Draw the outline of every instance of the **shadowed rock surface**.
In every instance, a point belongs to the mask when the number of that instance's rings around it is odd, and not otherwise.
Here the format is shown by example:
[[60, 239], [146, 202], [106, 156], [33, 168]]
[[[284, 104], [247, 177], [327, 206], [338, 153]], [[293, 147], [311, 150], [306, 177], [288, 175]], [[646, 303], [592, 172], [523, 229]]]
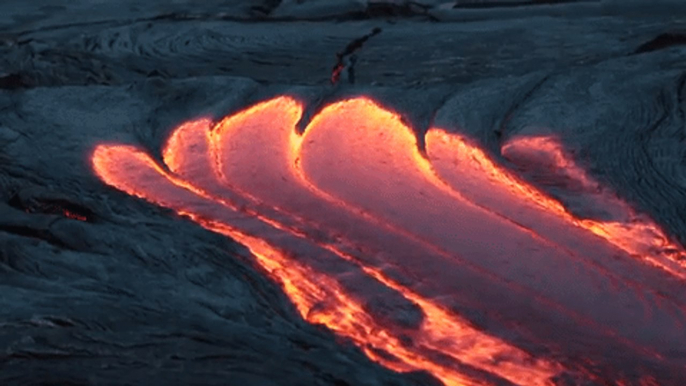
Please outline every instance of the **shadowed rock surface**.
[[[324, 105], [348, 95], [371, 95], [402, 114], [420, 135], [435, 123], [470, 135], [499, 160], [501, 144], [519, 134], [556, 133], [595, 179], [610, 187], [636, 209], [653, 217], [674, 239], [686, 244], [686, 45], [686, 6], [679, 1], [389, 1], [148, 1], [9, 1], [0, 4], [0, 383], [4, 385], [428, 385], [440, 383], [424, 373], [398, 374], [372, 362], [359, 350], [322, 328], [305, 323], [279, 288], [256, 268], [246, 248], [162, 209], [108, 188], [92, 172], [89, 158], [94, 146], [102, 142], [136, 144], [157, 155], [170, 130], [183, 121], [200, 117], [218, 119], [262, 99], [285, 93], [298, 94], [307, 104], [306, 119]], [[660, 385], [680, 385], [686, 371], [659, 378]], [[380, 29], [352, 51], [345, 48], [376, 29]], [[686, 365], [683, 350], [666, 359]], [[331, 85], [332, 70], [339, 65], [341, 78]], [[559, 385], [575, 384], [572, 376], [556, 380]], [[601, 377], [588, 383], [603, 385]]]

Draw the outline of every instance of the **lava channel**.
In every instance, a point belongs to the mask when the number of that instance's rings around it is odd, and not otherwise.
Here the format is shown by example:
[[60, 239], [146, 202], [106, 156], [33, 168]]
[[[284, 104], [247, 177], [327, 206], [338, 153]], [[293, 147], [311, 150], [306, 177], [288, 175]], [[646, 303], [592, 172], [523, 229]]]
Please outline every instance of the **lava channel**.
[[[478, 206], [457, 193], [436, 177], [430, 164], [419, 152], [414, 134], [401, 120], [398, 115], [382, 108], [368, 98], [357, 98], [329, 105], [315, 116], [305, 130], [299, 155], [303, 173], [312, 184], [346, 202], [361, 208], [366, 212], [404, 229], [513, 283], [532, 289], [568, 309], [585, 316], [597, 323], [611, 328], [627, 339], [660, 350], [677, 350], [686, 337], [682, 328], [685, 317], [680, 304], [668, 305], [650, 288], [633, 286], [606, 269], [600, 269], [584, 256], [579, 257], [570, 251], [490, 209]], [[432, 280], [450, 280], [451, 270], [446, 269]], [[657, 339], [645, 330], [662, 331], [663, 336]], [[579, 244], [587, 243], [587, 237], [578, 239]]]
[[[614, 265], [603, 260], [617, 255], [612, 243], [554, 211], [531, 206], [532, 196], [512, 194], [517, 189], [531, 189], [516, 179], [494, 181], [484, 164], [466, 159], [457, 173], [440, 159], [450, 159], [452, 143], [442, 147], [427, 146], [435, 167], [419, 154], [413, 134], [395, 114], [362, 97], [330, 105], [317, 114], [301, 136], [295, 129], [303, 107], [292, 98], [279, 96], [221, 120], [212, 130], [209, 119], [188, 122], [173, 132], [162, 154], [168, 171], [138, 148], [116, 145], [99, 145], [91, 159], [96, 173], [108, 185], [186, 215], [204, 227], [232, 238], [248, 247], [266, 274], [281, 286], [305, 321], [324, 325], [355, 343], [372, 359], [396, 371], [426, 370], [447, 385], [501, 384], [547, 385], [566, 368], [594, 375], [604, 351], [631, 352], [639, 363], [650, 363], [653, 369], [637, 376], [670, 378], [681, 367], [660, 361], [658, 353], [677, 349], [684, 341], [681, 299], [656, 295], [674, 289], [643, 272], [627, 258]], [[543, 348], [555, 352], [560, 361], [533, 357], [527, 352]], [[558, 222], [552, 233], [535, 224], [546, 217]], [[486, 200], [479, 202], [478, 183], [490, 183]], [[471, 173], [469, 185], [451, 180], [458, 172]], [[606, 379], [621, 383], [623, 376], [614, 368]], [[565, 347], [566, 336], [583, 345], [577, 350]], [[474, 325], [473, 315], [487, 315], [488, 321]], [[584, 361], [570, 358], [586, 354]], [[587, 245], [595, 246], [589, 258]], [[498, 197], [508, 203], [498, 206]], [[636, 272], [640, 279], [628, 280]], [[650, 331], [661, 331], [659, 338]]]
[[635, 264], [634, 257], [658, 267], [677, 278], [686, 278], [686, 267], [679, 263], [677, 256], [684, 256], [683, 248], [670, 241], [661, 229], [646, 217], [637, 215], [632, 209], [594, 181], [566, 155], [558, 141], [550, 137], [516, 138], [503, 145], [503, 154], [538, 184], [552, 186], [570, 194], [569, 198], [580, 202], [581, 210], [588, 212], [590, 208], [600, 208], [605, 215], [610, 214], [615, 220], [607, 220], [575, 217], [562, 203], [496, 163], [466, 137], [440, 128], [431, 128], [425, 136], [426, 152], [434, 170], [441, 180], [472, 202], [506, 217], [593, 263], [598, 269], [618, 275], [625, 281], [652, 288], [662, 294], [679, 293], [680, 283], [665, 278], [662, 272], [644, 269], [640, 264]]
[[[300, 227], [286, 229], [294, 234], [306, 234], [327, 249], [336, 251], [341, 258], [362, 264], [370, 275], [396, 290], [421, 308], [424, 319], [418, 332], [404, 331], [405, 336], [413, 336], [413, 341], [447, 357], [476, 368], [483, 368], [503, 378], [514, 381], [526, 378], [533, 384], [543, 384], [550, 375], [549, 371], [542, 371], [539, 380], [531, 378], [532, 367], [502, 362], [494, 367], [492, 359], [512, 350], [508, 346], [479, 334], [464, 321], [433, 302], [409, 290], [398, 282], [419, 283], [424, 280], [414, 272], [407, 273], [402, 261], [416, 261], [416, 257], [426, 255], [426, 249], [376, 224], [369, 224], [344, 203], [322, 199], [295, 174], [290, 162], [297, 147], [291, 145], [299, 139], [294, 130], [303, 110], [295, 100], [288, 98], [277, 98], [231, 116], [220, 122], [210, 135], [192, 125], [183, 126], [174, 133], [165, 150], [165, 161], [173, 171], [198, 187], [215, 195], [224, 196], [241, 192], [255, 201], [244, 209], [250, 211], [255, 207], [260, 213], [280, 211], [276, 216], [280, 218], [286, 214], [307, 222], [288, 221]], [[495, 301], [507, 291], [504, 287], [499, 294], [492, 289], [498, 285], [489, 280], [474, 280], [472, 273], [455, 274], [461, 281], [461, 293], [468, 293], [465, 283], [476, 283], [473, 288], [481, 289], [482, 301], [489, 298]], [[442, 268], [438, 255], [423, 264], [422, 274], [432, 275]], [[177, 162], [173, 154], [188, 154], [199, 149], [203, 152], [210, 148], [210, 155], [195, 153], [193, 157], [182, 157], [195, 162]], [[525, 354], [512, 352], [507, 355], [521, 363], [527, 362]], [[222, 184], [218, 184], [214, 176], [196, 171], [213, 169], [213, 165]], [[436, 375], [449, 384], [451, 379]]]
[[[629, 205], [589, 176], [579, 167], [565, 150], [557, 138], [550, 136], [522, 137], [514, 138], [505, 143], [501, 150], [503, 156], [518, 167], [520, 174], [540, 185], [545, 186], [564, 197], [567, 206], [573, 206], [569, 211], [550, 197], [543, 200], [536, 198], [535, 201], [554, 212], [557, 216], [595, 234], [628, 253], [664, 270], [682, 279], [686, 279], [686, 252], [683, 247], [672, 241], [659, 226], [646, 216], [637, 213]], [[531, 198], [531, 192], [538, 198], [541, 194], [529, 185], [519, 181], [520, 191], [526, 190]], [[516, 180], [511, 176], [506, 176], [509, 181]]]
[[[325, 256], [327, 251], [311, 245], [303, 252], [293, 247], [308, 241], [285, 233], [264, 229], [256, 219], [232, 210], [225, 204], [209, 198], [207, 193], [167, 173], [140, 149], [124, 146], [101, 145], [94, 151], [93, 162], [96, 171], [108, 184], [128, 193], [166, 207], [173, 208], [180, 214], [189, 217], [207, 229], [226, 235], [246, 245], [256, 257], [256, 261], [283, 289], [304, 319], [312, 323], [321, 324], [350, 339], [374, 360], [396, 371], [426, 370], [448, 385], [486, 385], [499, 383], [498, 372], [520, 384], [545, 385], [560, 370], [558, 365], [534, 358], [522, 351], [475, 329], [463, 321], [420, 297], [409, 295], [428, 317], [417, 330], [388, 327], [388, 321], [369, 312], [367, 305], [350, 291], [367, 293], [367, 302], [371, 298], [396, 312], [398, 307], [390, 296], [383, 297], [378, 294], [388, 292], [373, 287], [368, 283], [357, 288], [342, 285], [372, 279], [375, 270], [365, 269], [370, 275], [361, 277], [340, 258], [338, 266]], [[432, 342], [449, 348], [448, 353], [442, 355], [430, 346]], [[459, 359], [476, 364], [481, 359], [483, 366], [464, 365]], [[495, 377], [481, 371], [480, 366], [492, 369]], [[413, 337], [416, 343], [407, 343], [408, 336]], [[499, 358], [498, 363], [493, 363], [493, 358]], [[250, 233], [259, 233], [259, 238]], [[240, 230], [233, 226], [245, 228]]]

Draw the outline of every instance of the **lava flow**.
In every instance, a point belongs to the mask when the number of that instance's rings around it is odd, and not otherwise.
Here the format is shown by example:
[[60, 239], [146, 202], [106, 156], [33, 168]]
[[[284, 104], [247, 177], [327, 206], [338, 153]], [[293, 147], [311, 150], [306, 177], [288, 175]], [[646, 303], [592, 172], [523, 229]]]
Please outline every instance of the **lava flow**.
[[[429, 164], [419, 153], [414, 135], [399, 117], [364, 97], [329, 105], [315, 117], [305, 130], [300, 152], [303, 173], [317, 187], [415, 235], [511, 282], [518, 283], [599, 324], [614, 328], [620, 335], [642, 343], [649, 343], [641, 335], [648, 324], [661, 331], [673, 330], [675, 341], [684, 341], [683, 333], [674, 329], [672, 318], [653, 317], [665, 311], [653, 301], [656, 295], [646, 288], [633, 286], [623, 281], [614, 273], [585, 256], [581, 257], [525, 227], [508, 220], [491, 209], [477, 206], [462, 195], [452, 191], [435, 176]], [[577, 234], [576, 243], [596, 242], [595, 235]], [[625, 269], [627, 277], [642, 268], [630, 261]], [[432, 279], [448, 281], [451, 273], [439, 272]], [[594, 297], [579, 297], [578, 293], [592, 293]], [[493, 241], [493, 233], [498, 234], [498, 242]], [[677, 307], [683, 316], [681, 303]]]
[[[277, 97], [223, 119], [213, 129], [208, 118], [186, 123], [174, 131], [163, 151], [165, 168], [135, 146], [98, 145], [92, 159], [94, 170], [104, 182], [120, 190], [174, 210], [206, 228], [225, 235], [247, 246], [264, 272], [281, 286], [305, 321], [322, 324], [350, 340], [375, 361], [396, 371], [426, 370], [447, 385], [485, 385], [507, 383], [522, 385], [552, 385], [554, 378], [566, 370], [588, 373], [585, 363], [603, 360], [603, 349], [632, 353], [637, 359], [622, 364], [646, 361], [661, 372], [638, 375], [667, 377], [681, 367], [668, 361], [656, 363], [662, 354], [679, 351], [684, 344], [685, 301], [678, 293], [679, 284], [644, 266], [625, 252], [638, 253], [617, 231], [622, 228], [606, 222], [577, 219], [563, 205], [498, 166], [465, 139], [437, 128], [429, 131], [426, 139], [428, 160], [420, 154], [413, 132], [394, 113], [363, 97], [330, 104], [314, 117], [302, 135], [295, 130], [303, 111], [300, 103], [289, 97]], [[526, 141], [502, 150], [512, 160], [526, 159]], [[575, 181], [591, 181], [565, 157], [567, 176]], [[611, 363], [605, 366], [611, 381], [621, 382], [623, 376]], [[577, 348], [566, 344], [566, 337], [603, 346]], [[561, 360], [537, 358], [527, 351], [542, 348]], [[658, 258], [652, 251], [643, 249], [640, 255], [650, 262]], [[645, 221], [660, 241], [659, 228]], [[488, 315], [488, 322], [475, 315]]]
[[[289, 250], [284, 252], [264, 241], [232, 227], [235, 222], [253, 231], [265, 231], [246, 224], [247, 218], [240, 220], [238, 213], [207, 198], [205, 193], [166, 173], [148, 155], [133, 147], [102, 145], [95, 150], [93, 161], [96, 172], [105, 178], [109, 184], [128, 193], [167, 207], [175, 208], [179, 213], [190, 217], [204, 227], [231, 237], [247, 246], [256, 257], [257, 261], [284, 290], [304, 318], [313, 323], [320, 323], [349, 338], [358, 345], [373, 359], [397, 371], [428, 370], [447, 385], [478, 385], [491, 383], [465, 374], [458, 363], [441, 364], [442, 360], [431, 360], [436, 354], [430, 345], [443, 344], [452, 350], [444, 355], [467, 359], [485, 357], [490, 358], [489, 362], [499, 357], [498, 372], [520, 381], [527, 379], [534, 385], [548, 385], [547, 379], [556, 373], [557, 367], [544, 361], [536, 361], [523, 352], [476, 330], [455, 317], [417, 296], [412, 299], [429, 315], [428, 322], [418, 332], [416, 347], [403, 342], [402, 335], [380, 324], [366, 311], [364, 306], [346, 291], [333, 276], [341, 273], [340, 267], [332, 267], [328, 276], [301, 262], [308, 257], [300, 253], [297, 259], [289, 258], [292, 242], [283, 242], [289, 235], [281, 235], [274, 239], [276, 243], [283, 243]], [[317, 254], [317, 246], [310, 246], [309, 254]], [[494, 367], [491, 363], [483, 363], [487, 367]]]
[[[659, 227], [644, 216], [638, 216], [626, 203], [611, 195], [574, 163], [556, 139], [551, 137], [518, 137], [507, 142], [502, 149], [503, 155], [519, 167], [523, 174], [528, 174], [539, 185], [556, 188], [561, 192], [573, 193], [566, 198], [582, 201], [579, 209], [584, 212], [594, 211], [599, 213], [589, 213], [589, 218], [578, 219], [561, 203], [491, 161], [486, 154], [461, 135], [437, 128], [433, 128], [426, 133], [426, 150], [430, 160], [440, 178], [474, 202], [496, 210], [502, 214], [536, 230], [539, 234], [544, 233], [546, 238], [568, 245], [573, 243], [571, 234], [580, 230], [569, 229], [569, 224], [595, 234], [606, 241], [630, 254], [635, 255], [681, 278], [686, 278], [686, 262], [682, 262], [683, 250], [669, 239]], [[598, 250], [598, 242], [585, 244], [587, 251]], [[610, 216], [608, 220], [592, 218]]]
[[[590, 177], [574, 163], [557, 139], [550, 137], [519, 137], [511, 140], [502, 147], [503, 156], [523, 169], [523, 173], [544, 186], [556, 186], [563, 185], [563, 190], [572, 190], [574, 197], [583, 199], [579, 206], [578, 211], [583, 213], [590, 208], [590, 218], [577, 219], [570, 214], [557, 213], [560, 217], [590, 231], [629, 253], [637, 256], [681, 278], [686, 278], [686, 252], [678, 245], [670, 240], [657, 224], [645, 216], [636, 213], [626, 202], [622, 201]], [[603, 220], [597, 220], [592, 217], [607, 217]]]
[[[473, 202], [497, 212], [533, 230], [543, 237], [572, 249], [604, 265], [622, 264], [622, 261], [609, 261], [604, 257], [613, 255], [611, 247], [618, 248], [682, 279], [686, 279], [686, 260], [683, 248], [672, 242], [658, 226], [645, 216], [639, 216], [629, 206], [595, 182], [566, 154], [558, 141], [551, 137], [520, 137], [512, 139], [503, 146], [502, 152], [505, 157], [519, 167], [522, 174], [528, 175], [539, 185], [556, 188], [559, 194], [568, 193], [566, 199], [580, 201], [576, 209], [589, 213], [588, 218], [578, 218], [559, 201], [548, 196], [543, 192], [495, 163], [480, 149], [463, 136], [438, 128], [431, 128], [426, 135], [426, 149], [428, 157], [438, 176], [449, 185]], [[586, 230], [598, 236], [579, 245], [579, 236]], [[628, 277], [639, 278], [641, 273], [634, 273]], [[613, 269], [617, 274], [620, 269]]]

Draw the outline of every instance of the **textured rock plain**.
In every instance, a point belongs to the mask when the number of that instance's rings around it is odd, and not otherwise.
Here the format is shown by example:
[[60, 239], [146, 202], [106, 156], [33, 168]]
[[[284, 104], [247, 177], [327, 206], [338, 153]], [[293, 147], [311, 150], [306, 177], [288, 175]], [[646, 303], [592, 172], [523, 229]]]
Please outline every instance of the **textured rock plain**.
[[[247, 249], [164, 210], [108, 188], [92, 172], [88, 158], [97, 142], [117, 142], [141, 145], [157, 155], [165, 138], [179, 122], [198, 117], [220, 118], [260, 100], [287, 92], [303, 97], [311, 114], [324, 104], [348, 95], [370, 95], [404, 114], [419, 136], [435, 123], [473, 135], [496, 158], [500, 143], [521, 133], [556, 133], [593, 176], [636, 208], [654, 218], [675, 240], [686, 243], [686, 6], [679, 1], [568, 1], [555, 4], [533, 1], [384, 1], [146, 1], [6, 1], [0, 4], [0, 304], [0, 385], [438, 385], [427, 373], [397, 374], [370, 361], [366, 356], [325, 329], [305, 323], [276, 285], [255, 269]], [[352, 74], [348, 61], [338, 84], [330, 85], [332, 69], [348, 43], [380, 28], [357, 52]], [[660, 379], [662, 385], [679, 385], [684, 378]], [[686, 350], [669, 359], [686, 364]], [[64, 208], [84, 220], [64, 217]]]

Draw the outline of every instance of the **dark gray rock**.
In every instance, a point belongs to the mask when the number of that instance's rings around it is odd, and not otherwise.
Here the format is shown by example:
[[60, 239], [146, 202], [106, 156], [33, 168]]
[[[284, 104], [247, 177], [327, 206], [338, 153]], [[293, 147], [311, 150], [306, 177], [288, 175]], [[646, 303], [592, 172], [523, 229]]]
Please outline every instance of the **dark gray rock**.
[[[425, 374], [398, 374], [373, 363], [356, 348], [337, 341], [331, 332], [304, 322], [277, 287], [258, 271], [245, 248], [169, 212], [107, 188], [93, 174], [88, 159], [94, 145], [103, 141], [137, 144], [159, 155], [161, 144], [176, 123], [199, 116], [222, 117], [257, 100], [285, 92], [303, 96], [312, 115], [318, 107], [343, 96], [369, 94], [401, 113], [420, 135], [432, 124], [456, 128], [478, 139], [496, 158], [499, 143], [518, 133], [556, 132], [584, 160], [592, 175], [638, 209], [656, 219], [675, 238], [686, 244], [686, 128], [685, 124], [686, 54], [682, 33], [686, 28], [686, 6], [679, 1], [570, 1], [563, 4], [499, 4], [485, 8], [464, 8], [461, 1], [122, 1], [11, 1], [0, 4], [0, 309], [0, 383], [4, 385], [426, 385], [437, 382]], [[377, 28], [382, 30], [357, 49], [353, 85], [346, 79], [331, 86], [331, 73], [346, 45]], [[656, 374], [661, 369], [648, 362], [643, 369], [615, 352], [606, 354], [631, 365], [624, 374]], [[665, 373], [658, 384], [679, 386], [686, 375]], [[557, 380], [560, 385], [583, 384], [572, 373]], [[673, 354], [669, 363], [686, 363], [684, 351]], [[409, 312], [407, 324], [417, 323], [417, 316]]]

